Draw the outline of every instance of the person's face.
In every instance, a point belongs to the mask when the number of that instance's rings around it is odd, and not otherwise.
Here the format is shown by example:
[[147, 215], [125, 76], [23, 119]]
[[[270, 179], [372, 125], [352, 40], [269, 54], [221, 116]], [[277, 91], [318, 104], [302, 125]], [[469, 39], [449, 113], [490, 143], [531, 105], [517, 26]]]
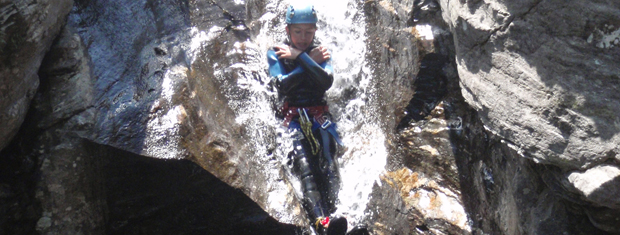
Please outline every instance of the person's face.
[[290, 36], [291, 40], [294, 47], [302, 51], [307, 49], [311, 45], [317, 28], [315, 24], [292, 24], [285, 28], [287, 32]]

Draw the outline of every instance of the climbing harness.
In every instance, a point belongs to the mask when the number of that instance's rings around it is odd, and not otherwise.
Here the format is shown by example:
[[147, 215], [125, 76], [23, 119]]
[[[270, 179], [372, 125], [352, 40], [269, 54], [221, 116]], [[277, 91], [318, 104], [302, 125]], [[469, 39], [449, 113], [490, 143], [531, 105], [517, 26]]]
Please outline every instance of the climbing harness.
[[309, 106], [301, 107], [289, 106], [289, 102], [285, 102], [282, 107], [280, 111], [283, 116], [284, 114], [284, 121], [282, 125], [288, 127], [289, 123], [296, 117], [300, 115], [300, 109], [304, 109], [306, 113], [315, 118], [315, 120], [320, 124], [324, 124], [318, 120], [316, 120], [316, 117], [320, 117], [324, 116], [324, 113], [328, 112], [328, 106]]
[[[283, 126], [288, 126], [295, 117], [299, 117], [299, 121], [303, 134], [308, 138], [311, 148], [312, 154], [317, 155], [322, 147], [323, 151], [323, 155], [330, 165], [333, 164], [333, 160], [330, 149], [331, 149], [331, 142], [329, 136], [331, 135], [338, 145], [344, 146], [343, 142], [340, 139], [336, 129], [336, 124], [331, 121], [326, 113], [328, 113], [328, 106], [292, 107], [294, 106], [289, 106], [288, 102], [285, 102], [282, 108], [281, 112], [284, 116]], [[312, 132], [317, 129], [319, 130], [321, 137], [320, 143]]]
[[301, 127], [303, 132], [309, 140], [313, 155], [319, 154], [318, 153], [320, 149], [320, 146], [318, 142], [314, 136], [312, 132], [312, 128], [313, 124], [304, 108], [300, 108], [299, 110], [298, 108], [298, 113], [300, 113], [300, 119], [299, 117]]

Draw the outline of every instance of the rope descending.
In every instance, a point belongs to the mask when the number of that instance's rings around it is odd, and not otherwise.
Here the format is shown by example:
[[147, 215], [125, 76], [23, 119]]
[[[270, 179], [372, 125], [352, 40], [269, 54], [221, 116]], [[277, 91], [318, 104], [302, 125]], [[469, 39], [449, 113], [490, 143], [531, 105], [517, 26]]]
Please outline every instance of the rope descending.
[[[313, 155], [315, 155], [319, 153], [320, 149], [320, 145], [314, 136], [312, 132], [312, 122], [309, 118], [305, 109], [301, 108], [303, 109], [298, 109], [298, 113], [300, 114], [300, 123], [302, 130], [304, 134], [309, 140], [309, 141]], [[303, 116], [302, 114], [303, 111]]]

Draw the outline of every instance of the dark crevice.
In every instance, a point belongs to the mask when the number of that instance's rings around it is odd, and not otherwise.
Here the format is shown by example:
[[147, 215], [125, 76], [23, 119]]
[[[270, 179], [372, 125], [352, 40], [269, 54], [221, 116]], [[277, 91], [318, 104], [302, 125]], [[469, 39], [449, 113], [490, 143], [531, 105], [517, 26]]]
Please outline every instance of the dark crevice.
[[414, 86], [416, 92], [406, 108], [407, 112], [407, 116], [401, 120], [398, 126], [398, 129], [406, 128], [410, 122], [415, 122], [425, 119], [435, 107], [443, 98], [447, 91], [447, 84], [446, 75], [441, 71], [449, 60], [440, 54], [432, 53], [424, 56], [421, 62], [420, 70], [415, 80]]
[[93, 149], [102, 160], [103, 177], [105, 182], [106, 200], [109, 213], [106, 228], [107, 234], [296, 234], [303, 233], [302, 228], [277, 222], [241, 191], [228, 185], [196, 164], [186, 160], [163, 160], [144, 157], [109, 147], [92, 144]]

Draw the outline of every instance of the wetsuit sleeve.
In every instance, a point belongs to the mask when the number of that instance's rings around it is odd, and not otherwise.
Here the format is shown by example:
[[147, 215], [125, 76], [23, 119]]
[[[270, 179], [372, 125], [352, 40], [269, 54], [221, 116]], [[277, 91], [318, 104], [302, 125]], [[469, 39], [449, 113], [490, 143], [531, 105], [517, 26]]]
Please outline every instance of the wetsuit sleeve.
[[303, 52], [295, 59], [305, 70], [309, 72], [311, 78], [313, 83], [324, 90], [328, 90], [331, 86], [333, 82], [333, 70], [331, 64], [331, 59], [328, 60], [320, 64], [320, 65], [315, 62], [307, 53]]
[[298, 66], [294, 69], [291, 72], [287, 73], [282, 62], [278, 58], [274, 50], [268, 50], [267, 54], [269, 66], [269, 72], [271, 77], [276, 79], [276, 83], [279, 90], [285, 92], [289, 91], [297, 85], [302, 81], [300, 76], [305, 70], [300, 66]]

